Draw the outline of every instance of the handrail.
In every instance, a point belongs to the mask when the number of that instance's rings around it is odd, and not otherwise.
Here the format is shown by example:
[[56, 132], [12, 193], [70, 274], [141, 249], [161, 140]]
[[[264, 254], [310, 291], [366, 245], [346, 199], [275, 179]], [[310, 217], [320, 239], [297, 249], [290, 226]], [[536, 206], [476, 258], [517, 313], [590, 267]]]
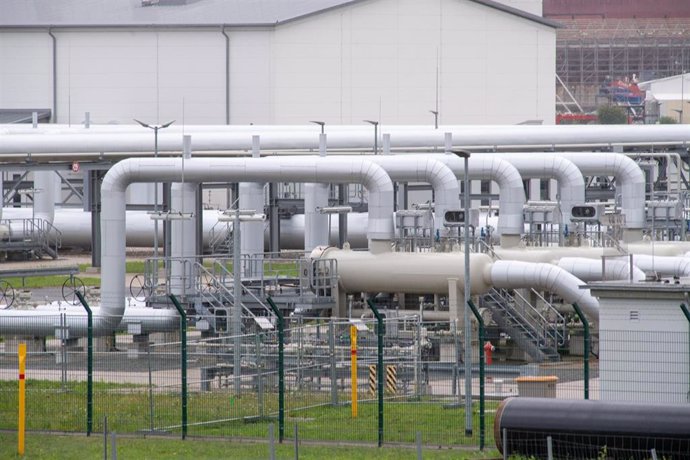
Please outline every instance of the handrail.
[[[226, 275], [232, 276], [232, 274], [222, 262], [216, 260], [213, 264], [213, 272], [210, 271], [205, 267], [197, 262], [197, 265], [201, 268], [202, 272], [206, 274], [216, 281], [219, 286], [221, 286], [224, 292], [231, 296], [234, 303], [235, 299], [234, 293], [226, 285], [224, 281]], [[272, 310], [258, 297], [242, 283], [239, 284], [242, 291], [247, 293], [254, 300], [267, 312], [267, 316], [273, 315]], [[243, 309], [248, 312], [254, 318], [256, 317], [250, 309], [241, 301], [242, 293], [241, 291], [239, 298], [241, 298], [239, 302]], [[222, 274], [220, 280], [216, 271], [216, 267], [220, 268]], [[236, 269], [233, 265], [233, 270]]]

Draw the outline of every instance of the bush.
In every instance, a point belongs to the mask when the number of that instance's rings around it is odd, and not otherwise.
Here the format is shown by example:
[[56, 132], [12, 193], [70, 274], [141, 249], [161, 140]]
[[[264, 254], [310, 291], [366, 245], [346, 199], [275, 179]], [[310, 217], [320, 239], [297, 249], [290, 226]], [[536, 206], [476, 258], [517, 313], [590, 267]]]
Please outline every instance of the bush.
[[600, 124], [628, 124], [628, 117], [626, 111], [622, 107], [614, 106], [601, 106], [597, 111], [598, 118]]
[[668, 116], [663, 116], [659, 118], [659, 124], [677, 124], [677, 122], [675, 118]]

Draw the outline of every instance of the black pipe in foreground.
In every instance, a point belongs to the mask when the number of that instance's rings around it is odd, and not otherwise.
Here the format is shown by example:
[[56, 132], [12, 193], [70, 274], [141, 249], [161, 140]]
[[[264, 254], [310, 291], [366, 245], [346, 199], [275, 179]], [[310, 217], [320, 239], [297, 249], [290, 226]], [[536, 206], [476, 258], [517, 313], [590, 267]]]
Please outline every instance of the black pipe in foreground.
[[[650, 458], [651, 449], [655, 449], [658, 458], [690, 458], [690, 404], [643, 404], [639, 403], [580, 400], [565, 400], [542, 398], [513, 397], [505, 400], [500, 404], [495, 417], [494, 430], [497, 448], [502, 454], [506, 448], [508, 453], [543, 458], [547, 457], [547, 438], [551, 436], [554, 458], [596, 458], [605, 451], [606, 458]], [[503, 437], [504, 428], [506, 432], [505, 447]]]

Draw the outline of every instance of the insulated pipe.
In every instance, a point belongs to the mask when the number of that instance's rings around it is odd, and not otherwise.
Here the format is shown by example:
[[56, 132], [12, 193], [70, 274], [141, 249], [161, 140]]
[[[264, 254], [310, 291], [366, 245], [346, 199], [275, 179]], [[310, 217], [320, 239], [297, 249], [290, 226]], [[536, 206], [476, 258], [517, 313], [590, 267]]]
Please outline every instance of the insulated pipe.
[[604, 175], [615, 176], [617, 184], [616, 193], [621, 195], [621, 206], [625, 219], [624, 227], [627, 231], [624, 240], [629, 241], [636, 241], [641, 239], [641, 230], [646, 227], [645, 198], [646, 181], [644, 173], [637, 163], [623, 154], [598, 152], [560, 152], [553, 154], [573, 162], [585, 176], [598, 175]]
[[653, 256], [649, 255], [635, 254], [633, 257], [633, 263], [645, 272], [654, 272], [663, 276], [690, 277], [690, 258], [666, 256]]
[[605, 259], [605, 277], [602, 273], [604, 269], [601, 261], [579, 257], [563, 257], [558, 262], [558, 267], [562, 268], [584, 282], [610, 280], [614, 280], [635, 281], [642, 281], [646, 278], [644, 272], [635, 265], [631, 267], [629, 262], [629, 258], [622, 259]]
[[[460, 253], [413, 253], [391, 252], [376, 254], [363, 251], [342, 250], [331, 247], [320, 247], [311, 252], [311, 258], [333, 259], [337, 261], [340, 287], [345, 292], [382, 292], [420, 294], [448, 294], [448, 279], [462, 280], [464, 276], [464, 255]], [[481, 274], [491, 265], [491, 258], [485, 254], [473, 253], [470, 259], [470, 272]], [[471, 278], [471, 294], [480, 294], [489, 290], [490, 284], [480, 275]], [[461, 290], [463, 285], [459, 283]]]
[[[516, 168], [507, 161], [494, 156], [484, 155], [475, 155], [468, 158], [469, 179], [494, 180], [500, 186], [499, 204], [499, 223], [497, 231], [502, 236], [501, 240], [502, 246], [507, 247], [517, 244], [524, 230], [524, 222], [523, 207], [526, 200], [521, 176]], [[455, 155], [448, 153], [446, 154], [434, 154], [426, 156], [445, 163], [455, 174], [458, 179], [464, 177], [464, 162]]]
[[517, 168], [522, 178], [553, 178], [557, 180], [558, 184], [560, 208], [562, 219], [560, 224], [570, 224], [571, 208], [576, 205], [581, 205], [585, 203], [585, 185], [582, 173], [573, 162], [565, 158], [546, 153], [530, 153], [525, 155], [519, 154], [492, 155], [507, 161]]
[[[24, 311], [6, 309], [0, 311], [0, 335], [9, 335], [13, 334], [43, 337], [56, 335], [56, 329], [60, 324], [60, 315], [65, 314], [65, 324], [69, 329], [70, 337], [82, 337], [87, 335], [87, 316], [82, 307], [69, 306], [63, 309], [58, 309], [47, 307]], [[179, 329], [179, 314], [174, 309], [156, 309], [127, 306], [126, 310], [123, 304], [124, 316], [113, 319], [102, 307], [92, 307], [93, 317], [93, 333], [98, 336], [107, 334], [114, 329], [113, 323], [120, 324], [119, 330], [125, 329], [128, 323], [140, 324], [142, 333], [173, 331]]]
[[[547, 459], [547, 438], [552, 438], [553, 458], [601, 458], [601, 448], [605, 445], [607, 457], [626, 458], [648, 457], [648, 453], [655, 449], [658, 458], [686, 458], [690, 448], [690, 404], [649, 404], [622, 402], [520, 397], [507, 398], [499, 404], [494, 423], [494, 433], [497, 447], [500, 453]], [[502, 444], [505, 429], [507, 445]]]
[[531, 287], [558, 294], [568, 303], [577, 303], [591, 320], [598, 321], [599, 313], [599, 304], [597, 299], [592, 296], [589, 289], [579, 289], [584, 283], [579, 279], [558, 266], [546, 263], [531, 263], [527, 262], [498, 260], [493, 263], [486, 275], [488, 283], [498, 288], [506, 288], [510, 289]]
[[[304, 238], [304, 251], [310, 251], [318, 246], [329, 244], [329, 216], [320, 212], [320, 210], [328, 206], [330, 190], [330, 184], [304, 183], [304, 213], [305, 217]], [[322, 133], [320, 135], [319, 151], [320, 157], [325, 157], [327, 149], [327, 139], [326, 134]]]
[[[275, 157], [258, 159], [250, 158], [195, 158], [185, 161], [184, 176], [189, 182], [218, 181], [255, 182], [266, 181], [290, 181], [339, 183], [360, 182], [369, 190], [369, 229], [368, 233], [370, 250], [377, 252], [390, 250], [390, 241], [393, 235], [393, 184], [381, 167], [361, 158], [298, 158]], [[105, 316], [104, 324], [111, 328], [117, 327], [124, 311], [125, 267], [125, 193], [128, 186], [135, 182], [176, 182], [182, 179], [182, 160], [175, 158], [136, 158], [122, 161], [113, 166], [104, 177], [101, 190], [102, 202], [101, 227], [103, 232], [102, 241], [102, 310]]]
[[[514, 125], [441, 125], [436, 130], [433, 126], [419, 125], [380, 125], [379, 130], [382, 146], [382, 133], [391, 133], [391, 148], [412, 147], [444, 147], [444, 133], [449, 132], [453, 135], [455, 147], [489, 146], [520, 146], [593, 145], [609, 147], [613, 144], [635, 144], [640, 145], [677, 144], [690, 141], [690, 134], [685, 126], [661, 125], [601, 125], [573, 126], [554, 125], [536, 126]], [[207, 133], [242, 133], [248, 140], [252, 134], [281, 133], [311, 133], [313, 141], [312, 148], [316, 148], [318, 128], [312, 125], [186, 125], [183, 132], [196, 136]], [[369, 142], [361, 148], [371, 147], [371, 128], [363, 125], [329, 125], [328, 131], [331, 136], [343, 133], [365, 135]], [[138, 125], [91, 125], [91, 134], [124, 132], [135, 133], [142, 131]], [[39, 128], [43, 133], [58, 129], [66, 134], [81, 133], [88, 130], [62, 124]], [[15, 125], [0, 125], [0, 130], [11, 133], [22, 133], [22, 127]], [[178, 131], [183, 128], [172, 126], [162, 137]], [[276, 148], [265, 143], [263, 148]], [[250, 149], [249, 145], [245, 144], [245, 149]]]
[[[261, 258], [264, 252], [264, 222], [260, 221], [245, 221], [240, 223], [240, 240], [241, 254]], [[265, 198], [264, 193], [265, 183], [243, 182], [238, 185], [238, 189], [239, 201], [237, 205], [242, 210], [252, 210], [258, 214], [264, 213]], [[263, 263], [255, 260], [251, 263], [243, 263], [241, 268], [244, 276], [261, 277], [263, 270]], [[252, 158], [260, 158], [260, 136], [254, 135], [252, 138]]]
[[52, 224], [54, 220], [54, 206], [56, 199], [56, 174], [52, 171], [34, 171], [34, 178], [33, 205], [33, 218], [45, 220]]
[[[198, 187], [197, 183], [184, 182], [180, 183], [174, 182], [171, 186], [171, 208], [170, 213], [171, 217], [178, 213], [180, 218], [171, 220], [171, 252], [172, 260], [170, 284], [172, 293], [178, 296], [185, 297], [187, 289], [191, 288], [190, 281], [193, 280], [192, 271], [196, 253], [196, 224], [193, 218], [196, 205], [196, 194]], [[185, 161], [191, 159], [191, 136], [184, 135], [183, 169]], [[183, 172], [182, 180], [186, 179]]]
[[[609, 145], [616, 143], [654, 144], [661, 143], [681, 143], [690, 141], [690, 135], [684, 127], [666, 125], [605, 126], [451, 126], [435, 129], [414, 126], [386, 127], [386, 132], [391, 134], [391, 148], [445, 147], [445, 132], [452, 132], [454, 147], [488, 146], [585, 145]], [[26, 134], [3, 135], [0, 145], [0, 153], [29, 153], [144, 152], [150, 151], [150, 135], [133, 131], [123, 135], [117, 133], [55, 134], [32, 135]], [[318, 134], [313, 127], [302, 129], [287, 126], [282, 130], [262, 132], [262, 148], [267, 149], [289, 150], [294, 149], [318, 149]], [[195, 132], [195, 151], [251, 150], [251, 133], [260, 131], [224, 131]], [[362, 125], [348, 129], [339, 130], [329, 127], [329, 144], [331, 148], [367, 148], [371, 146], [371, 131]], [[159, 152], [173, 152], [182, 150], [179, 132], [159, 133]], [[192, 132], [192, 128], [186, 127], [186, 132]], [[383, 130], [380, 126], [379, 138]]]
[[437, 156], [421, 155], [367, 155], [367, 159], [383, 167], [393, 181], [408, 182], [423, 182], [430, 183], [434, 191], [436, 217], [434, 221], [434, 230], [444, 230], [443, 223], [445, 212], [449, 210], [461, 210], [462, 208], [459, 197], [460, 189], [456, 175], [452, 169], [446, 165], [444, 161], [438, 161]]

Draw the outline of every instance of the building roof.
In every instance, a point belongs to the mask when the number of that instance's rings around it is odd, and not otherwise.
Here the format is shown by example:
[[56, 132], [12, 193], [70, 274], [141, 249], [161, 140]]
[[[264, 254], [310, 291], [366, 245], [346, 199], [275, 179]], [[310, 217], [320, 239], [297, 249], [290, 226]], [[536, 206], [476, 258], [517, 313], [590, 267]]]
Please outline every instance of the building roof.
[[[352, 4], [370, 0], [59, 0], [0, 0], [0, 28], [56, 27], [99, 27], [202, 26], [272, 26]], [[559, 27], [558, 23], [491, 0], [466, 0], [551, 27]]]

